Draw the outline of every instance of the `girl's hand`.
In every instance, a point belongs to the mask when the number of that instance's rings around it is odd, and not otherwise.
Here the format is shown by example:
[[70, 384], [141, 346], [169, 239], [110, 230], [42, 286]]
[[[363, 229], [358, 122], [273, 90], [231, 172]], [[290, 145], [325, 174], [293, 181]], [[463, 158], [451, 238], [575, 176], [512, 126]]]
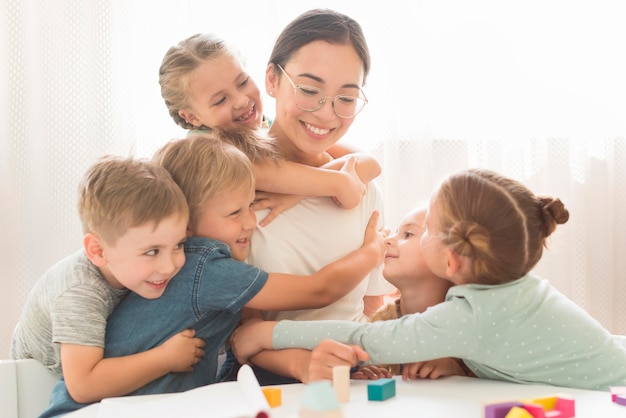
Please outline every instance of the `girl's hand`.
[[309, 365], [307, 382], [326, 379], [332, 381], [333, 367], [343, 365], [352, 367], [358, 364], [359, 361], [365, 361], [369, 359], [369, 355], [360, 347], [355, 345], [348, 345], [337, 342], [333, 340], [326, 339], [321, 341], [315, 349], [311, 353], [311, 359]]
[[170, 372], [189, 372], [193, 371], [193, 366], [199, 362], [206, 352], [203, 349], [205, 342], [199, 338], [194, 338], [196, 332], [191, 329], [186, 329], [166, 340], [159, 348], [164, 362], [168, 365]]
[[351, 154], [334, 160], [321, 167], [324, 168], [339, 169], [339, 173], [343, 175], [340, 178], [340, 184], [338, 184], [338, 193], [331, 197], [340, 208], [350, 209], [356, 207], [361, 201], [366, 190], [366, 186], [359, 177], [356, 168], [357, 158]]
[[417, 378], [426, 379], [438, 379], [439, 377], [456, 375], [461, 376], [468, 376], [455, 358], [442, 358], [428, 361], [414, 363], [405, 365], [403, 371], [403, 380], [412, 380]]
[[239, 363], [244, 364], [248, 362], [249, 358], [262, 351], [273, 349], [272, 340], [272, 334], [276, 321], [261, 321], [254, 319], [250, 319], [235, 329], [230, 338], [230, 342], [231, 348]]
[[386, 250], [385, 240], [390, 232], [388, 228], [379, 228], [378, 223], [380, 216], [380, 212], [374, 211], [371, 216], [366, 227], [365, 232], [364, 239], [362, 247], [369, 247], [372, 251], [372, 256], [375, 257], [377, 265], [383, 263]]
[[391, 378], [392, 374], [387, 368], [381, 367], [375, 365], [361, 366], [356, 372], [351, 375], [351, 378], [357, 380], [376, 380], [380, 378]]
[[256, 211], [269, 208], [271, 210], [266, 217], [259, 222], [259, 226], [266, 226], [281, 213], [294, 206], [307, 196], [299, 195], [290, 195], [260, 191], [256, 191], [254, 206], [254, 210]]

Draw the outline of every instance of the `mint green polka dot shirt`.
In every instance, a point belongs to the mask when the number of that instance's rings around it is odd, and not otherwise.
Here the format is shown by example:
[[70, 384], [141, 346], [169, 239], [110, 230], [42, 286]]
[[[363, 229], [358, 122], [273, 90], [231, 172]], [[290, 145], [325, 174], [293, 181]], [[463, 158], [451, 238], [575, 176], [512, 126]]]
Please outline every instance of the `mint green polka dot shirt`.
[[501, 285], [482, 285], [472, 284], [451, 287], [444, 303], [428, 308], [423, 314], [407, 315], [396, 320], [361, 323], [342, 321], [280, 321], [273, 330], [273, 344], [275, 349], [296, 348], [314, 349], [321, 340], [329, 338], [345, 343], [360, 345], [369, 353], [371, 363], [409, 363], [444, 357], [462, 358], [468, 367], [479, 377], [523, 383], [551, 384], [557, 386], [608, 391], [609, 386], [626, 386], [626, 337], [613, 336], [586, 312], [544, 280], [532, 275], [528, 275], [515, 281]]

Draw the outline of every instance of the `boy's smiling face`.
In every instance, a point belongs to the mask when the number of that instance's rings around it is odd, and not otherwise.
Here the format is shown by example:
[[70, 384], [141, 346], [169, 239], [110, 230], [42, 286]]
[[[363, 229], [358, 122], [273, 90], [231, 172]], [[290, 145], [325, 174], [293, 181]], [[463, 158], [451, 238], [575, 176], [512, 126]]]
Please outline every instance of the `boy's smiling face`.
[[244, 261], [247, 257], [249, 252], [250, 238], [256, 225], [256, 217], [253, 207], [255, 192], [254, 187], [245, 184], [233, 189], [227, 187], [210, 198], [203, 206], [195, 230], [190, 231], [191, 235], [214, 239], [225, 243], [230, 247], [233, 259]]
[[176, 214], [163, 219], [156, 225], [152, 222], [131, 228], [112, 245], [106, 243], [92, 234], [89, 239], [96, 239], [101, 249], [100, 261], [95, 262], [109, 284], [118, 289], [126, 288], [148, 299], [158, 298], [162, 295], [170, 280], [181, 269], [185, 262], [184, 243], [186, 237], [187, 217]]

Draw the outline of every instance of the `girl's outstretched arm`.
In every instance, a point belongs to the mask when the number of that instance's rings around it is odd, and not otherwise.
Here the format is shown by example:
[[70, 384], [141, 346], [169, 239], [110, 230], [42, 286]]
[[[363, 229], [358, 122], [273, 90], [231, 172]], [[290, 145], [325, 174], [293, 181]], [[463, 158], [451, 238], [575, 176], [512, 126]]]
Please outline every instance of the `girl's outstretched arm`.
[[308, 196], [326, 196], [333, 197], [341, 207], [352, 208], [359, 204], [365, 191], [365, 186], [358, 176], [356, 168], [357, 162], [356, 156], [341, 161], [340, 166], [333, 169], [313, 167], [288, 161], [275, 162], [271, 161], [259, 161], [254, 163], [254, 173], [256, 181], [256, 188], [261, 191], [291, 195]]
[[361, 181], [366, 184], [381, 175], [382, 169], [378, 161], [372, 156], [345, 145], [336, 143], [328, 149], [328, 153], [335, 159], [323, 167], [328, 168], [337, 169], [337, 164], [342, 164], [342, 160], [350, 156], [354, 156], [357, 160], [356, 171]]

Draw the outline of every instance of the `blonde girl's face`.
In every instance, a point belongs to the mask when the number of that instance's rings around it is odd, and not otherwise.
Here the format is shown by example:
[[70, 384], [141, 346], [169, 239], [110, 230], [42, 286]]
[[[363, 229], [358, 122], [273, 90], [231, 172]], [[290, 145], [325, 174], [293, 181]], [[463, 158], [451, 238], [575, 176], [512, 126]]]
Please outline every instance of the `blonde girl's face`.
[[319, 110], [311, 112], [301, 110], [295, 105], [294, 88], [284, 74], [272, 65], [269, 66], [266, 75], [266, 88], [269, 95], [276, 97], [276, 115], [272, 125], [271, 133], [277, 138], [283, 151], [290, 160], [311, 165], [319, 165], [324, 153], [344, 135], [355, 119], [338, 118], [332, 107], [332, 98], [338, 94], [358, 96], [363, 82], [364, 72], [363, 63], [351, 44], [344, 45], [332, 44], [322, 41], [314, 41], [300, 48], [284, 65], [284, 69], [295, 84], [310, 86], [321, 89], [328, 97], [325, 103]]
[[227, 188], [211, 197], [203, 206], [195, 231], [190, 231], [192, 235], [209, 238], [223, 242], [230, 247], [233, 259], [243, 261], [248, 257], [251, 236], [256, 224], [256, 217], [253, 207], [255, 191], [253, 186], [243, 185], [233, 189]]
[[409, 285], [417, 280], [424, 280], [434, 276], [425, 261], [422, 251], [420, 241], [425, 228], [424, 227], [426, 209], [420, 208], [412, 211], [402, 220], [397, 232], [386, 239], [386, 248], [385, 261], [383, 275], [390, 283], [399, 288]]
[[252, 78], [248, 75], [239, 61], [230, 55], [224, 54], [216, 58], [207, 60], [192, 72], [189, 79], [188, 94], [189, 108], [179, 111], [180, 116], [196, 127], [220, 128], [226, 130], [237, 130], [243, 128], [257, 128], [261, 126], [263, 115], [263, 109], [259, 90]]
[[163, 219], [156, 226], [153, 222], [131, 228], [111, 246], [101, 240], [104, 263], [99, 267], [106, 280], [115, 288], [126, 288], [147, 299], [155, 299], [162, 295], [169, 282], [182, 267], [185, 261], [184, 242], [186, 238], [187, 222], [187, 217], [176, 214]]

